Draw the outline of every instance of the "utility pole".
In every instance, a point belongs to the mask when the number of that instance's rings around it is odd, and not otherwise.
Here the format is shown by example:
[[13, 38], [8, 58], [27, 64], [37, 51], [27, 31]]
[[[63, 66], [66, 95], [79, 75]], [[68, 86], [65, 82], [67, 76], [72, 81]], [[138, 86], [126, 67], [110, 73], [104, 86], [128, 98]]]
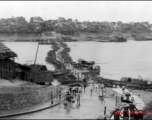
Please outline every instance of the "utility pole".
[[33, 71], [33, 79], [35, 83], [34, 74], [35, 70], [35, 66], [37, 58], [38, 51], [39, 47], [39, 43], [41, 35], [40, 33], [39, 38], [37, 49], [35, 58], [34, 62]]

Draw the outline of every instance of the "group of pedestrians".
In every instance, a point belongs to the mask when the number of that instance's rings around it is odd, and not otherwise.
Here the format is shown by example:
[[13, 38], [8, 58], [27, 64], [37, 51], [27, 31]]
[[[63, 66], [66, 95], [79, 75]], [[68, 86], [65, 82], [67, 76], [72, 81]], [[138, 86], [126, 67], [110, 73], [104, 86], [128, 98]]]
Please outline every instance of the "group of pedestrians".
[[105, 84], [99, 83], [92, 83], [90, 88], [91, 96], [94, 90], [97, 92], [97, 91], [102, 92], [100, 91], [105, 92], [106, 92], [107, 89], [106, 88], [104, 85]]
[[77, 102], [80, 106], [80, 94], [82, 97], [82, 87], [80, 86], [72, 86], [74, 87], [70, 87], [66, 94], [66, 99], [65, 103], [66, 101], [65, 105], [70, 104], [71, 106], [73, 102], [74, 103], [77, 99]]

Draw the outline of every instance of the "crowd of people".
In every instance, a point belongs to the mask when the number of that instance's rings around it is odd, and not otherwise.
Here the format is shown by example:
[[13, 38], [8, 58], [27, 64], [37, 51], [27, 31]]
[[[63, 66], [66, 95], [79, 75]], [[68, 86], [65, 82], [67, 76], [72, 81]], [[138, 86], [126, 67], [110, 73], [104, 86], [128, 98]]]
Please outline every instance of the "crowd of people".
[[[128, 92], [127, 91], [125, 87], [122, 87], [121, 105], [122, 106], [116, 106], [114, 112], [113, 110], [112, 114], [110, 114], [114, 116], [114, 120], [119, 120], [121, 118], [128, 119], [132, 119], [130, 118], [138, 120], [143, 119], [143, 112], [140, 110], [138, 110], [135, 104], [134, 97]], [[72, 86], [74, 87], [69, 87], [69, 88], [66, 95], [66, 101], [65, 99], [66, 103], [65, 106], [67, 106], [67, 104], [73, 105], [72, 104], [76, 102], [77, 102], [77, 105], [80, 106], [80, 95], [81, 97], [84, 89], [84, 87], [78, 86]], [[102, 93], [102, 97], [105, 95], [103, 94], [107, 94], [107, 90], [108, 90], [104, 84], [100, 83], [92, 83], [90, 86], [90, 92], [92, 96], [93, 92], [93, 91], [98, 93]], [[99, 96], [101, 96], [100, 94]], [[85, 94], [85, 91], [84, 92]]]
[[82, 93], [83, 87], [79, 86], [72, 86], [74, 87], [69, 87], [68, 91], [67, 91], [66, 95], [65, 99], [66, 98], [64, 105], [67, 106], [67, 104], [73, 105], [72, 104], [73, 102], [74, 104], [76, 100], [78, 104], [80, 107], [80, 96], [82, 96]]
[[[104, 84], [101, 83], [92, 83], [90, 87], [91, 96], [92, 96], [93, 91], [96, 91], [97, 93], [102, 93], [102, 97], [104, 93], [106, 94], [107, 91], [107, 88], [104, 86]], [[102, 92], [103, 92], [103, 93]], [[100, 95], [101, 96], [101, 95]]]

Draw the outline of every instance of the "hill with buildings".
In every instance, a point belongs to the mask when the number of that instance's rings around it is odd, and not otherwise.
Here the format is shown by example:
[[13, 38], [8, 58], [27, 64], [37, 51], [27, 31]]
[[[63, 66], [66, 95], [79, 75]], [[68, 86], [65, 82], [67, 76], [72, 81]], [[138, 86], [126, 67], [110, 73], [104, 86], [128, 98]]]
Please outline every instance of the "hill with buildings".
[[81, 22], [76, 19], [74, 20], [70, 19], [72, 18], [66, 19], [60, 16], [58, 19], [54, 20], [44, 20], [40, 17], [36, 16], [37, 17], [31, 17], [30, 21], [29, 22], [23, 17], [14, 17], [0, 20], [0, 39], [3, 40], [18, 39], [38, 39], [38, 35], [43, 33], [49, 31], [55, 32], [64, 36], [69, 36], [76, 39], [81, 40], [87, 40], [103, 35], [108, 35], [121, 33], [124, 37], [130, 38], [132, 37], [135, 39], [144, 39], [146, 38], [151, 39], [152, 28], [152, 24], [148, 22], [136, 22], [124, 23], [120, 21], [116, 22], [109, 22], [105, 21], [101, 22], [97, 21], [91, 22], [87, 21]]

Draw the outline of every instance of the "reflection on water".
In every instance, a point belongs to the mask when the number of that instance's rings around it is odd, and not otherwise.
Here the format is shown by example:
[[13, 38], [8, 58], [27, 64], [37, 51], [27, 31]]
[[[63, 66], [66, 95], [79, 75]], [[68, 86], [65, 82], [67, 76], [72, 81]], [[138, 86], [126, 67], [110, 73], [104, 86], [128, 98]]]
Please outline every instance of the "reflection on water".
[[[90, 41], [92, 42], [67, 42], [67, 43], [71, 49], [70, 55], [76, 63], [78, 59], [81, 58], [90, 61], [94, 61], [100, 65], [101, 69], [101, 76], [108, 78], [110, 78], [120, 80], [121, 77], [132, 77], [137, 78], [139, 74], [142, 78], [152, 80], [152, 46], [152, 41], [138, 41], [129, 41], [122, 43], [112, 43], [94, 42]], [[36, 51], [37, 47], [37, 43], [35, 43], [29, 42], [31, 43], [23, 42], [5, 42], [4, 44], [7, 46], [12, 50], [18, 54], [18, 59], [15, 60], [20, 63], [24, 63], [29, 60], [34, 60], [35, 58]], [[46, 63], [45, 60], [48, 51], [52, 49], [50, 45], [40, 45], [38, 54], [37, 59], [37, 63], [47, 65], [48, 70], [54, 70], [54, 67], [51, 65]], [[108, 63], [106, 64], [103, 63]]]

